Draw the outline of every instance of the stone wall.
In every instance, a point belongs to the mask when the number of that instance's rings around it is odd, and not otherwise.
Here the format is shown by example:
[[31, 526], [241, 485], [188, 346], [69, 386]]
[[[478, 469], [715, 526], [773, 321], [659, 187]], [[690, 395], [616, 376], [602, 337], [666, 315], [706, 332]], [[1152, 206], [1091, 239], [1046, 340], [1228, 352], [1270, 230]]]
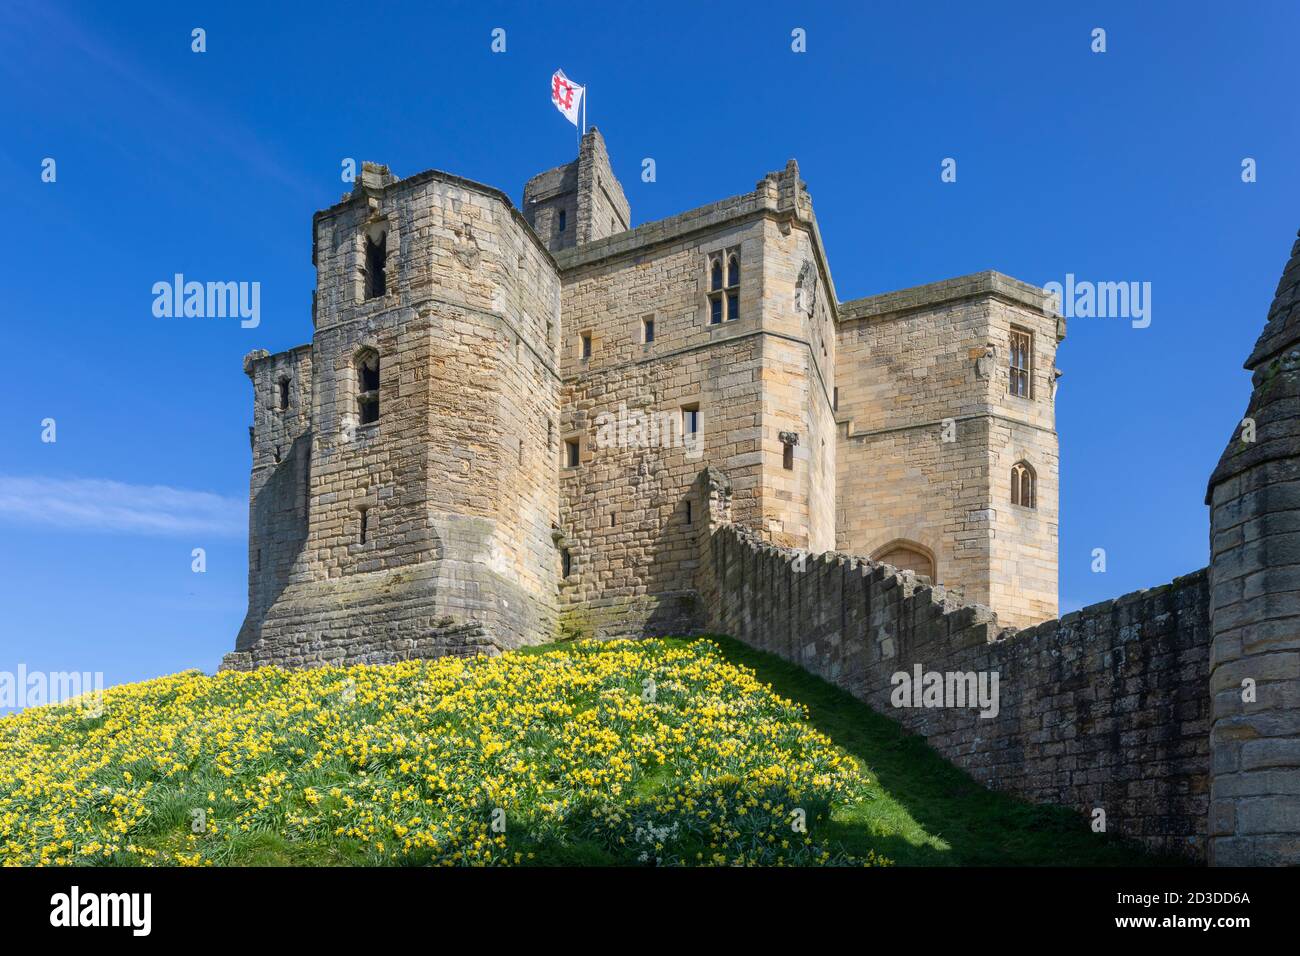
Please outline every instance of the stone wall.
[[1284, 268], [1258, 342], [1245, 364], [1252, 373], [1252, 393], [1246, 413], [1209, 481], [1213, 647], [1210, 680], [1213, 697], [1213, 768], [1210, 859], [1216, 865], [1300, 865], [1300, 240], [1296, 240]]
[[[244, 360], [254, 391], [250, 493], [249, 611], [226, 667], [489, 653], [550, 639], [558, 629], [603, 637], [719, 630], [797, 662], [899, 719], [984, 782], [1038, 800], [1106, 811], [1109, 827], [1160, 849], [1204, 855], [1219, 863], [1300, 862], [1300, 243], [1294, 247], [1253, 355], [1251, 406], [1210, 482], [1212, 563], [1204, 572], [1049, 621], [1056, 614], [1058, 470], [1055, 350], [1065, 330], [1043, 291], [992, 271], [843, 303], [838, 302], [808, 191], [793, 160], [746, 193], [635, 228], [599, 132], [584, 135], [578, 159], [529, 180], [522, 215], [501, 191], [432, 169], [403, 180], [368, 162], [350, 194], [313, 218], [313, 342], [275, 355], [256, 350]], [[912, 669], [1000, 674], [1001, 712], [986, 720], [965, 709], [893, 709], [891, 675]], [[710, 322], [709, 258], [740, 256], [737, 317]], [[1013, 327], [1032, 334], [1032, 395], [1011, 394], [1008, 356]], [[871, 561], [830, 553], [809, 561], [785, 547], [887, 555], [932, 567], [943, 586]], [[1023, 460], [1037, 471], [1036, 506], [1011, 504], [1011, 468]], [[646, 414], [677, 427], [665, 443], [627, 435]], [[380, 355], [378, 387], [361, 392], [358, 356]], [[683, 411], [699, 412], [699, 443], [683, 442]], [[379, 421], [357, 422], [358, 409], [377, 393]], [[612, 415], [619, 438], [601, 444], [600, 414]], [[569, 468], [566, 441], [577, 441], [580, 461]]]
[[[1025, 622], [1054, 614], [1056, 491], [1050, 384], [1058, 323], [1041, 309], [1042, 292], [992, 272], [839, 305], [809, 193], [794, 159], [759, 180], [752, 191], [635, 228], [600, 132], [584, 134], [577, 159], [529, 179], [521, 213], [496, 189], [432, 169], [401, 180], [383, 166], [365, 162], [352, 192], [313, 218], [313, 341], [283, 354], [249, 356], [255, 406], [251, 495], [249, 612], [236, 645], [256, 658], [277, 641], [334, 641], [346, 625], [334, 605], [366, 604], [373, 588], [393, 594], [410, 571], [433, 587], [419, 614], [396, 613], [373, 620], [376, 650], [421, 640], [420, 629], [445, 615], [485, 624], [500, 648], [550, 638], [556, 630], [605, 637], [693, 630], [703, 619], [694, 584], [698, 565], [689, 489], [701, 467], [721, 467], [733, 482], [735, 518], [776, 544], [820, 551], [838, 547], [875, 553], [882, 535], [919, 539], [939, 556], [939, 576]], [[1031, 327], [1037, 337], [1034, 400], [1021, 408], [1006, 396], [1006, 337], [1012, 321]], [[1023, 456], [1040, 465], [1039, 508], [1016, 515], [1007, 501], [1009, 463]], [[358, 422], [359, 356], [379, 355], [379, 422]], [[958, 415], [958, 453], [939, 455], [926, 416]], [[710, 262], [739, 260], [739, 282], [714, 290]], [[1001, 350], [981, 379], [973, 351]], [[602, 443], [600, 417], [614, 420], [619, 438]], [[683, 440], [687, 414], [699, 425], [694, 447]], [[290, 384], [289, 408], [275, 408], [282, 379]], [[374, 288], [383, 254], [384, 289]], [[727, 314], [712, 322], [715, 298]]]
[[[763, 232], [763, 328], [769, 333], [764, 340], [764, 402], [762, 407], [764, 442], [763, 532], [776, 543], [821, 551], [835, 547], [837, 435], [832, 405], [835, 386], [836, 350], [834, 293], [828, 273], [821, 271], [811, 201], [799, 179], [797, 166], [791, 162], [781, 174], [771, 174], [760, 187], [788, 194], [802, 219], [765, 221]], [[785, 440], [793, 440], [793, 468], [784, 468]]]
[[253, 424], [249, 429], [251, 453], [248, 559], [248, 610], [235, 646], [247, 646], [257, 639], [265, 614], [288, 585], [300, 561], [308, 527], [311, 469], [312, 352], [308, 345], [274, 355], [260, 349], [246, 355], [243, 368], [253, 387]]
[[[576, 246], [556, 254], [563, 282], [561, 439], [579, 444], [578, 465], [559, 455], [560, 525], [572, 560], [571, 573], [558, 584], [566, 631], [601, 637], [690, 632], [704, 620], [695, 590], [697, 514], [688, 513], [692, 482], [706, 464], [724, 469], [734, 482], [736, 515], [783, 543], [828, 548], [834, 543], [834, 426], [830, 405], [833, 362], [833, 291], [819, 257], [810, 201], [794, 164], [759, 181], [753, 193], [691, 213]], [[709, 259], [734, 253], [739, 263], [738, 317], [710, 322]], [[793, 469], [783, 469], [783, 433], [799, 435]], [[699, 434], [688, 442], [682, 428], [684, 408], [698, 411]], [[644, 339], [645, 318], [654, 319], [654, 341]]]
[[[1002, 627], [988, 607], [958, 603], [916, 574], [836, 553], [813, 556], [767, 544], [726, 518], [726, 480], [715, 472], [697, 487], [712, 530], [701, 533], [701, 589], [712, 629], [779, 656], [839, 686], [917, 734], [983, 784], [1039, 802], [1069, 806], [1089, 815], [1103, 809], [1108, 831], [1135, 838], [1154, 850], [1204, 859], [1209, 786], [1208, 595], [1206, 572], [1201, 570], [1162, 587], [1126, 595], [1023, 630]], [[895, 673], [912, 674], [918, 664], [924, 671], [999, 674], [998, 713], [985, 719], [973, 708], [902, 708], [893, 706]]]
[[523, 195], [523, 216], [548, 248], [554, 252], [574, 247], [628, 230], [631, 223], [630, 208], [620, 183], [612, 170], [603, 137], [593, 126], [581, 139], [578, 159], [535, 175], [525, 185]]
[[[559, 508], [555, 466], [559, 417], [560, 286], [553, 259], [504, 194], [433, 170], [399, 181], [384, 168], [367, 162], [352, 194], [314, 218], [316, 281], [313, 343], [277, 356], [255, 353], [245, 362], [254, 386], [253, 470], [250, 522], [250, 610], [235, 647], [253, 663], [312, 663], [499, 650], [544, 640], [554, 632], [559, 553], [552, 536]], [[379, 355], [378, 420], [360, 421], [362, 384], [357, 357], [369, 349]], [[367, 237], [386, 234], [385, 283], [381, 291], [367, 285]], [[290, 380], [289, 409], [275, 408], [281, 378]], [[448, 630], [448, 618], [475, 631]]]
[[[1043, 291], [992, 271], [840, 304], [836, 379], [839, 403], [837, 550], [872, 556], [884, 555], [903, 542], [929, 557], [934, 580], [962, 588], [966, 600], [994, 606], [1007, 624], [1027, 625], [1057, 616], [1059, 454], [1054, 422], [1056, 351], [1064, 332], [1063, 320], [1053, 313]], [[1009, 347], [1012, 328], [1029, 333], [1033, 341], [1029, 396], [1012, 395], [1009, 385]], [[1037, 475], [1034, 507], [1012, 504], [1010, 474], [1016, 463], [1027, 462]]]
[[577, 163], [577, 243], [581, 244], [610, 236], [628, 230], [631, 224], [630, 208], [620, 183], [612, 170], [604, 139], [596, 128], [592, 127], [582, 138]]

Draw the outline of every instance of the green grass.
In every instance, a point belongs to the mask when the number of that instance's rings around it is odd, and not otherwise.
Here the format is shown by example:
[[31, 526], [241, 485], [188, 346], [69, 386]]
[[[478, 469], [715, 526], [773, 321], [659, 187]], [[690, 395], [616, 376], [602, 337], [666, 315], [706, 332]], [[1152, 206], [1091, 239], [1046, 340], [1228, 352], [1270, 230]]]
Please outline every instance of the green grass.
[[832, 813], [830, 838], [842, 843], [851, 854], [872, 849], [891, 858], [899, 865], [1091, 866], [1186, 865], [1186, 861], [1148, 854], [1139, 846], [1110, 835], [1093, 833], [1083, 815], [1067, 808], [1036, 805], [983, 787], [964, 772], [942, 758], [920, 738], [837, 687], [773, 655], [758, 651], [727, 637], [711, 636], [730, 662], [751, 669], [779, 694], [808, 706], [811, 724], [857, 760], [880, 789]]
[[[430, 863], [609, 865], [726, 863], [808, 865], [871, 862], [904, 865], [1104, 866], [1178, 863], [1090, 829], [1082, 813], [1037, 805], [986, 790], [892, 720], [798, 667], [724, 637], [607, 643], [563, 641], [497, 657], [285, 672], [274, 669], [209, 677], [193, 672], [109, 689], [99, 716], [58, 705], [0, 719], [0, 863], [283, 865], [418, 865]], [[509, 806], [510, 828], [499, 834], [489, 828], [488, 813]], [[206, 808], [213, 826], [192, 833], [195, 808]], [[658, 695], [643, 696], [649, 674]]]

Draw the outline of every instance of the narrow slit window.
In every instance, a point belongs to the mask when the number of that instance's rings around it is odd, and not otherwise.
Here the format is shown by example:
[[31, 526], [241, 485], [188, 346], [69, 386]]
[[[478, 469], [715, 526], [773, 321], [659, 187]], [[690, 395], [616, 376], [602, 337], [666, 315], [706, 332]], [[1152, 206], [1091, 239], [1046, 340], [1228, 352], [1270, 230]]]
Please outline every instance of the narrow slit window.
[[693, 523], [693, 511], [692, 502], [688, 499], [685, 503], [685, 520], [688, 525]]
[[567, 216], [565, 208], [558, 211], [558, 226], [557, 231], [562, 234], [565, 232], [567, 223]]
[[787, 443], [783, 445], [783, 470], [793, 470], [794, 466], [794, 459], [793, 444]]
[[645, 344], [650, 344], [654, 342], [655, 336], [655, 320], [653, 316], [646, 316], [642, 318], [642, 342]]
[[567, 549], [561, 549], [561, 572], [563, 578], [569, 578], [572, 572], [572, 559], [571, 552]]
[[370, 299], [383, 296], [386, 292], [387, 229], [373, 228], [367, 231], [365, 242], [365, 298]]
[[833, 389], [832, 402], [832, 411], [838, 411], [839, 390], [837, 386]]
[[727, 278], [727, 312], [725, 318], [729, 321], [740, 317], [739, 304], [740, 269], [738, 253], [734, 252], [728, 257]]
[[357, 407], [358, 417], [361, 424], [370, 424], [378, 421], [380, 408], [379, 401], [380, 392], [379, 363], [379, 353], [373, 349], [368, 348], [360, 351], [355, 359], [357, 382]]
[[289, 406], [290, 390], [290, 382], [288, 378], [281, 378], [278, 383], [279, 389], [279, 406], [280, 410], [288, 410]]
[[572, 468], [577, 468], [580, 463], [580, 444], [578, 439], [566, 439], [564, 443], [565, 447], [564, 456], [565, 467]]
[[581, 359], [585, 360], [590, 358], [592, 354], [592, 336], [589, 332], [580, 334], [579, 354]]
[[367, 541], [369, 527], [368, 508], [359, 508], [359, 543], [365, 545]]
[[682, 406], [682, 427], [684, 436], [691, 436], [695, 435], [699, 432], [700, 424], [700, 410], [698, 405]]

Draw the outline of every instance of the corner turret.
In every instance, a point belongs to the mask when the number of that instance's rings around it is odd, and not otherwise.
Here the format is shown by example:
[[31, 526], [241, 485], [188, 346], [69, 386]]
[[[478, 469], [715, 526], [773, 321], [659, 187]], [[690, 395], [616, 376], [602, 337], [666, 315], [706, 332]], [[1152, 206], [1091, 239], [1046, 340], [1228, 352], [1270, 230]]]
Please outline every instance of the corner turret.
[[620, 183], [613, 173], [605, 143], [597, 128], [593, 127], [582, 138], [578, 158], [568, 164], [545, 171], [531, 178], [525, 186], [523, 200], [523, 214], [535, 232], [552, 253], [610, 236], [630, 229], [630, 208]]

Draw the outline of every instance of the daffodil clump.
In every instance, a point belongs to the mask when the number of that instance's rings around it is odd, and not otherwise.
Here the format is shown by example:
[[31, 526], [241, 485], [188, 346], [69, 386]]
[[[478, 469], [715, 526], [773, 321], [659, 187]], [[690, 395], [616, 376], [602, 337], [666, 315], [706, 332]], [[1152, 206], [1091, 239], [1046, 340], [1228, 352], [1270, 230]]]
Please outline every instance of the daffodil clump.
[[273, 838], [311, 862], [468, 865], [591, 863], [722, 865], [882, 864], [882, 858], [852, 859], [826, 833], [833, 806], [860, 799], [873, 786], [854, 762], [808, 725], [803, 707], [779, 697], [747, 670], [728, 664], [714, 644], [702, 639], [683, 647], [656, 641], [575, 644], [547, 653], [288, 671], [272, 668], [207, 676], [194, 671], [106, 690], [100, 709], [68, 704], [40, 707], [0, 719], [0, 862], [9, 865], [119, 864], [198, 865], [250, 863], [250, 848]]

